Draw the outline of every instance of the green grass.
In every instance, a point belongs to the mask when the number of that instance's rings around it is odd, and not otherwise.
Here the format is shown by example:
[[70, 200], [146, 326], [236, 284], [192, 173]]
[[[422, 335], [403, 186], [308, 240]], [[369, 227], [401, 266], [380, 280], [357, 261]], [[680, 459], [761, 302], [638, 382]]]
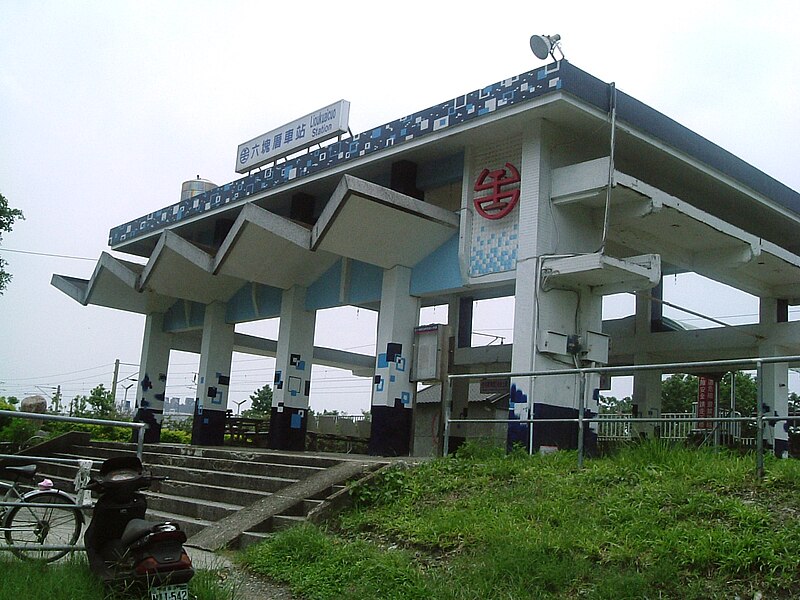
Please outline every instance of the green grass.
[[[0, 600], [137, 600], [148, 597], [142, 593], [111, 592], [89, 571], [85, 556], [76, 555], [52, 564], [14, 559], [6, 552], [0, 555]], [[224, 570], [198, 570], [189, 584], [190, 593], [197, 600], [232, 600], [236, 599], [235, 584], [228, 579]]]
[[426, 462], [412, 469], [399, 468], [386, 472], [375, 487], [353, 490], [358, 504], [323, 530], [309, 525], [282, 533], [246, 552], [241, 559], [254, 571], [289, 584], [295, 592], [310, 600], [345, 597], [386, 599], [427, 598], [450, 600], [494, 598], [612, 599], [667, 598], [693, 599], [751, 597], [759, 590], [768, 598], [800, 597], [800, 486], [800, 461], [769, 461], [764, 482], [755, 481], [753, 457], [677, 448], [655, 443], [620, 451], [616, 456], [588, 461], [584, 470], [577, 470], [574, 452], [532, 457], [517, 453], [511, 455], [471, 446], [455, 458]]

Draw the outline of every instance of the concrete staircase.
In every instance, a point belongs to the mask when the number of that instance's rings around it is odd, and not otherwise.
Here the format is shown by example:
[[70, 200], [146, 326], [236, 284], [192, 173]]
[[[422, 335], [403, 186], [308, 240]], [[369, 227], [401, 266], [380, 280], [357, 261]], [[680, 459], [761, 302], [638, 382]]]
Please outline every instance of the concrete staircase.
[[[155, 475], [168, 477], [167, 481], [154, 483], [153, 489], [145, 492], [148, 498], [148, 519], [178, 522], [191, 540], [196, 538], [198, 547], [214, 550], [224, 547], [240, 548], [265, 538], [268, 534], [324, 514], [347, 501], [346, 483], [364, 477], [387, 463], [386, 459], [360, 456], [287, 452], [246, 449], [209, 448], [181, 445], [145, 445], [143, 463]], [[82, 441], [47, 456], [92, 460], [95, 473], [105, 458], [135, 453], [135, 445], [115, 442], [88, 442]], [[39, 473], [52, 479], [58, 488], [72, 492], [76, 466], [40, 460]]]

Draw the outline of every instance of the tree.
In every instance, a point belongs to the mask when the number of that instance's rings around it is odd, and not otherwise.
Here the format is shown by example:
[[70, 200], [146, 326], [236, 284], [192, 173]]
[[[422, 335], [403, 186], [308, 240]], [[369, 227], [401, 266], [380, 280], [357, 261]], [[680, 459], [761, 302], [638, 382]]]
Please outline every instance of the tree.
[[698, 393], [698, 379], [696, 376], [676, 373], [662, 381], [661, 399], [662, 403], [662, 412], [668, 413], [675, 412], [692, 412], [692, 403], [696, 402]]
[[273, 394], [273, 390], [269, 384], [266, 384], [250, 396], [251, 402], [251, 408], [242, 413], [247, 417], [260, 417], [269, 416], [271, 413]]
[[[16, 220], [25, 220], [22, 211], [18, 209], [10, 208], [6, 199], [1, 193], [0, 195], [0, 242], [2, 242], [2, 233], [11, 231]], [[0, 256], [0, 293], [1, 295], [11, 279], [11, 274], [5, 270], [7, 262]]]
[[111, 391], [105, 389], [103, 384], [100, 384], [92, 389], [89, 396], [81, 395], [75, 397], [71, 402], [70, 411], [70, 416], [81, 416], [85, 417], [89, 416], [97, 418], [108, 418], [116, 415], [116, 408], [112, 396]]
[[[736, 372], [735, 379], [735, 393], [736, 411], [746, 415], [754, 413], [757, 405], [757, 382], [754, 376], [745, 372]], [[730, 407], [730, 377], [728, 374], [720, 383], [718, 400], [720, 407]]]
[[601, 395], [598, 402], [601, 415], [602, 414], [627, 414], [632, 412], [632, 401], [631, 397], [626, 397], [619, 399], [613, 396], [603, 396]]
[[[692, 375], [682, 374], [674, 374], [662, 381], [662, 412], [693, 412], [693, 403], [697, 401], [698, 389], [698, 378]], [[736, 372], [735, 379], [735, 390], [736, 410], [743, 414], [750, 414], [756, 409], [757, 382], [751, 374], [744, 372]], [[719, 407], [730, 407], [730, 376], [726, 375], [720, 382], [718, 399]]]

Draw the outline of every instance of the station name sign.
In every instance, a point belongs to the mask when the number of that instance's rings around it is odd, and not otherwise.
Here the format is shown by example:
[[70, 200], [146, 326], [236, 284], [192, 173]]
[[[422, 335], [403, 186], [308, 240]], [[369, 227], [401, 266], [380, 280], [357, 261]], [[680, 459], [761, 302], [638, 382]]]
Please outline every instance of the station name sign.
[[341, 100], [255, 138], [238, 146], [235, 171], [243, 174], [288, 155], [342, 134], [348, 131], [349, 112], [350, 102]]

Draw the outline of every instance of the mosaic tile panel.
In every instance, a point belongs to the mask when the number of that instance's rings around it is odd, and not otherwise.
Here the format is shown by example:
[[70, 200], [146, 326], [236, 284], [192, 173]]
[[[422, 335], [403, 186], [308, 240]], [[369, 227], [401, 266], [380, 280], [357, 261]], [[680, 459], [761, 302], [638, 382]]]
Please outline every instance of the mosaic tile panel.
[[251, 196], [275, 189], [292, 181], [333, 168], [360, 157], [373, 154], [445, 130], [451, 129], [485, 115], [520, 104], [562, 87], [560, 62], [501, 81], [375, 128], [257, 172], [194, 197], [151, 213], [111, 229], [108, 243], [112, 247], [221, 207], [246, 201]]

